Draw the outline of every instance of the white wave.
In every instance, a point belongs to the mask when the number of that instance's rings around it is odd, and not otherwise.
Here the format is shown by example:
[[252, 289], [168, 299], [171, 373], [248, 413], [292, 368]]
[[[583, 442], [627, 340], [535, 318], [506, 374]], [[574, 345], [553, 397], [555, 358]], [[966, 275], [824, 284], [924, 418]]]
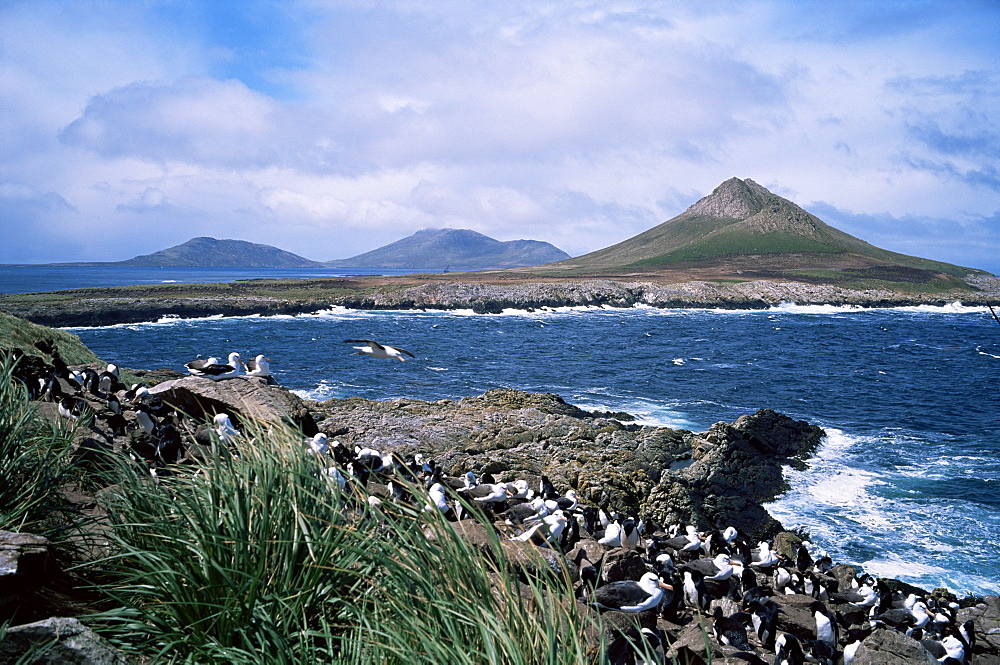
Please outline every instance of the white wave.
[[[610, 394], [606, 389], [598, 388], [592, 388], [588, 390], [589, 395], [577, 395], [575, 403], [581, 408], [591, 411], [625, 412], [634, 417], [634, 424], [696, 431], [704, 428], [691, 420], [686, 414], [679, 410], [675, 406], [652, 400], [633, 397], [626, 397]], [[603, 395], [612, 399], [600, 400], [593, 399], [592, 395]]]
[[179, 280], [167, 279], [169, 280], [161, 280], [160, 283], [179, 283]]
[[1000, 359], [1000, 355], [984, 350], [981, 346], [977, 346], [976, 351], [981, 355], [997, 359]]
[[305, 400], [320, 401], [325, 401], [339, 396], [339, 386], [334, 385], [326, 382], [322, 382], [313, 389], [293, 389], [290, 392]]
[[673, 364], [678, 366], [686, 364], [683, 358], [674, 358], [673, 360]]
[[427, 366], [426, 369], [432, 371], [448, 371], [448, 368], [442, 367]]
[[910, 559], [905, 559], [897, 553], [891, 553], [885, 556], [860, 563], [865, 571], [881, 577], [899, 579], [909, 577], [939, 575], [949, 573], [947, 569]]
[[856, 305], [836, 305], [814, 304], [801, 305], [791, 302], [783, 302], [771, 307], [768, 311], [772, 312], [793, 313], [816, 314], [829, 314], [852, 313], [862, 311], [866, 308]]
[[895, 308], [888, 308], [896, 311], [920, 313], [940, 314], [941, 313], [958, 313], [962, 314], [975, 313], [985, 313], [989, 311], [986, 306], [978, 305], [964, 305], [959, 301], [955, 301], [944, 305], [931, 305], [927, 304], [923, 305], [894, 307]]
[[[181, 317], [177, 315], [168, 314], [154, 321], [111, 324], [103, 326], [73, 326], [60, 328], [66, 331], [76, 331], [118, 329], [139, 330], [144, 328], [162, 326], [170, 326], [187, 323], [220, 320], [226, 318], [222, 315], [211, 315], [203, 317]], [[242, 317], [227, 317], [230, 318], [248, 318], [255, 317], [259, 318], [260, 314], [255, 314]]]

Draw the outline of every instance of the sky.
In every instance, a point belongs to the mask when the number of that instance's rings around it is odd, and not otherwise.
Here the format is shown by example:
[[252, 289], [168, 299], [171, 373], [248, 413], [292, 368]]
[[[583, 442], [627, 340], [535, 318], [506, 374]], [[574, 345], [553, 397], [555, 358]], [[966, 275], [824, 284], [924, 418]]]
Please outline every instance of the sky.
[[752, 179], [844, 231], [891, 250], [1000, 273], [1000, 2], [989, 1], [658, 1], [248, 0], [0, 0], [0, 263], [122, 260], [206, 236], [270, 244], [315, 260], [347, 258], [428, 228], [469, 228], [500, 240], [533, 239], [549, 242], [575, 256], [614, 244], [674, 217], [731, 176]]

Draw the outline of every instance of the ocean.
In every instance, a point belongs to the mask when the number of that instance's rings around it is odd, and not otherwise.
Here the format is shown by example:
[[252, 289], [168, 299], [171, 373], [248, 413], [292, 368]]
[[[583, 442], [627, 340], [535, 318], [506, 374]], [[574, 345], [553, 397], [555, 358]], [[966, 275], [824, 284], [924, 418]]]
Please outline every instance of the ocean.
[[[182, 283], [222, 283], [261, 278], [331, 278], [349, 275], [399, 275], [415, 272], [411, 270], [335, 268], [257, 268], [247, 269], [225, 268], [183, 268], [79, 266], [14, 265], [0, 265], [0, 294], [24, 293], [95, 287], [131, 285]], [[421, 270], [421, 272], [444, 272], [441, 270]]]
[[[807, 471], [785, 471], [791, 489], [767, 509], [787, 527], [805, 529], [814, 544], [838, 561], [929, 589], [943, 586], [959, 594], [1000, 594], [1000, 580], [993, 562], [1000, 539], [1000, 329], [986, 308], [957, 305], [882, 309], [782, 305], [766, 310], [575, 308], [481, 316], [468, 311], [362, 311], [337, 309], [297, 316], [178, 319], [94, 328], [69, 328], [103, 359], [129, 367], [183, 369], [183, 363], [198, 356], [266, 353], [276, 379], [303, 397], [321, 400], [334, 397], [456, 399], [499, 387], [554, 393], [583, 408], [629, 412], [642, 423], [700, 431], [766, 407], [823, 427], [828, 434]], [[347, 338], [369, 338], [400, 346], [418, 356], [405, 363], [356, 357]]]

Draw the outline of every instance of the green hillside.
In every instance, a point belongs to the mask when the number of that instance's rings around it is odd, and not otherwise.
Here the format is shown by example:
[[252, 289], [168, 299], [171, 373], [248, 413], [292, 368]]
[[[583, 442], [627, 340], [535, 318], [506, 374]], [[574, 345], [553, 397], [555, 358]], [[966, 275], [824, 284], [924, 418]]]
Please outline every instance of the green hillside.
[[681, 214], [649, 230], [615, 245], [572, 259], [538, 268], [567, 275], [644, 273], [683, 270], [698, 271], [722, 277], [743, 275], [841, 283], [858, 283], [872, 280], [916, 284], [936, 289], [968, 287], [960, 278], [972, 274], [986, 274], [978, 270], [884, 250], [832, 227], [790, 201], [774, 194], [750, 179], [731, 178]]
[[57, 354], [69, 365], [90, 363], [98, 361], [97, 356], [75, 335], [64, 331], [35, 324], [11, 315], [0, 313], [0, 350], [20, 349], [26, 354], [42, 357], [46, 362], [51, 362], [53, 353]]

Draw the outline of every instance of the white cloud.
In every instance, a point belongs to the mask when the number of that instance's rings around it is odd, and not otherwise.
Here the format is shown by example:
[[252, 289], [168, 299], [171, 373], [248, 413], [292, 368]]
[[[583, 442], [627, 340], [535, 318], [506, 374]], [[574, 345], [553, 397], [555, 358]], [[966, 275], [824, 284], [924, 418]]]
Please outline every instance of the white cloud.
[[[243, 43], [198, 12], [111, 0], [97, 3], [9, 2], [0, 9], [0, 131], [0, 179], [28, 187], [37, 202], [5, 209], [2, 225], [40, 219], [38, 237], [78, 238], [77, 245], [51, 244], [49, 260], [124, 258], [205, 234], [272, 243], [311, 258], [333, 258], [365, 251], [427, 226], [463, 226], [497, 237], [545, 239], [576, 255], [611, 244], [673, 216], [731, 176], [749, 177], [805, 206], [820, 201], [849, 220], [888, 214], [900, 232], [925, 241], [931, 258], [947, 219], [954, 223], [948, 246], [1000, 248], [973, 220], [995, 220], [1000, 177], [994, 156], [1000, 141], [1000, 75], [995, 57], [1000, 10], [982, 3], [869, 6], [756, 2], [739, 4], [638, 2], [511, 3], [409, 2], [381, 5], [342, 1], [303, 0], [285, 10], [294, 18], [278, 27], [283, 39]], [[143, 231], [125, 240], [119, 231], [123, 221]], [[299, 51], [268, 54], [280, 44], [294, 44]], [[123, 255], [106, 257], [117, 242]]]

